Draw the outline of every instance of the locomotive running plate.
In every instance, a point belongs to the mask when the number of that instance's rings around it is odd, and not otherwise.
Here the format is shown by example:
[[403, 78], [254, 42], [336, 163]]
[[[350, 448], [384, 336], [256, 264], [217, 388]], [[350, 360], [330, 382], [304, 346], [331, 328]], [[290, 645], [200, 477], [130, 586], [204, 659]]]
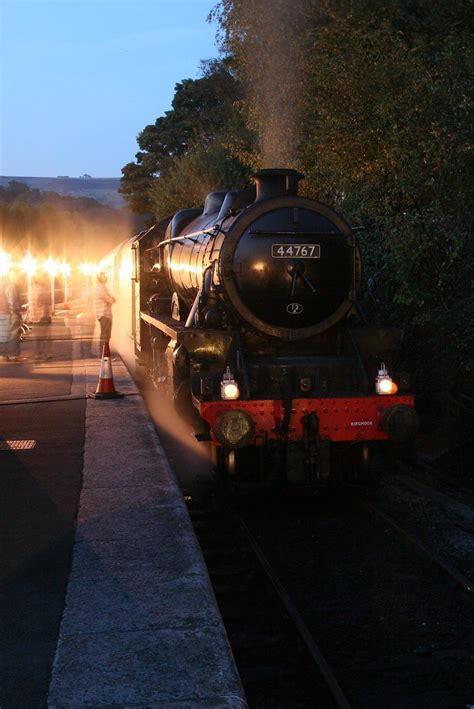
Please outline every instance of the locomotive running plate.
[[320, 258], [320, 244], [272, 244], [272, 249], [271, 254], [273, 258]]

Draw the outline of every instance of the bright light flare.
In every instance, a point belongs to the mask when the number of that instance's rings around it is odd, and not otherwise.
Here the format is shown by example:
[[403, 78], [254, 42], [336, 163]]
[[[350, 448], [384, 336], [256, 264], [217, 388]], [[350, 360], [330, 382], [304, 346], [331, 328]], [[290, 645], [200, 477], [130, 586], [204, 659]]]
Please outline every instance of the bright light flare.
[[240, 392], [238, 387], [235, 382], [229, 382], [222, 385], [222, 398], [225, 400], [235, 400], [239, 398]]
[[32, 256], [28, 254], [22, 259], [20, 266], [21, 268], [27, 275], [29, 277], [33, 276], [36, 271], [38, 266], [37, 259], [33, 258]]
[[390, 394], [392, 389], [392, 380], [389, 378], [384, 378], [379, 380], [377, 384], [378, 388], [378, 393], [383, 394]]
[[119, 274], [120, 272], [120, 278], [123, 280], [128, 280], [132, 278], [133, 274], [133, 264], [131, 261], [127, 261], [123, 260], [120, 266]]
[[4, 276], [9, 273], [11, 261], [11, 256], [4, 251], [0, 249], [0, 276]]
[[44, 262], [44, 270], [52, 277], [56, 276], [58, 272], [59, 268], [59, 264], [54, 259], [50, 258]]
[[204, 267], [200, 265], [192, 265], [182, 264], [169, 258], [167, 259], [168, 267], [173, 273], [192, 273], [198, 275], [202, 274], [204, 270]]
[[71, 267], [68, 263], [64, 262], [58, 264], [58, 268], [61, 274], [66, 277], [71, 275]]
[[79, 266], [79, 269], [82, 274], [88, 276], [96, 275], [99, 271], [99, 266], [96, 266], [98, 265], [86, 262]]

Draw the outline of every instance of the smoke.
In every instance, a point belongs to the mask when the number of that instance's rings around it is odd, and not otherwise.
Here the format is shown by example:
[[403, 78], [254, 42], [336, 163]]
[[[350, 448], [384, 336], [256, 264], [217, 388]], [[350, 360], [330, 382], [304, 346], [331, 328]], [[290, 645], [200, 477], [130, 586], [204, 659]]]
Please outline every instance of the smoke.
[[210, 445], [196, 440], [194, 433], [203, 431], [203, 424], [199, 420], [196, 411], [193, 418], [190, 414], [178, 414], [171, 400], [166, 398], [163, 393], [150, 390], [146, 391], [142, 390], [148, 409], [157, 428], [161, 441], [176, 475], [182, 487], [189, 487], [197, 482], [212, 480], [212, 465], [210, 457]]
[[205, 427], [196, 410], [189, 401], [189, 407], [181, 407], [182, 411], [178, 413], [171, 393], [163, 385], [159, 391], [153, 389], [142, 368], [138, 366], [134, 340], [129, 336], [133, 329], [134, 314], [132, 308], [133, 295], [131, 278], [125, 276], [132, 264], [131, 248], [127, 246], [115, 254], [113, 269], [110, 273], [108, 285], [116, 301], [113, 307], [113, 322], [111, 344], [113, 350], [119, 352], [121, 358], [139, 386], [170, 462], [182, 486], [194, 486], [197, 481], [209, 481], [212, 476], [212, 466], [210, 458], [210, 444], [203, 442], [198, 442], [193, 434], [205, 432]]
[[244, 84], [248, 89], [249, 110], [251, 123], [256, 127], [260, 140], [262, 167], [294, 167], [297, 162], [298, 148], [301, 140], [302, 106], [303, 91], [306, 78], [305, 62], [306, 50], [306, 39], [315, 11], [315, 0], [274, 0], [270, 3], [265, 0], [242, 0], [234, 2], [234, 36], [229, 38], [230, 25], [227, 29], [228, 36], [227, 43], [236, 54]]

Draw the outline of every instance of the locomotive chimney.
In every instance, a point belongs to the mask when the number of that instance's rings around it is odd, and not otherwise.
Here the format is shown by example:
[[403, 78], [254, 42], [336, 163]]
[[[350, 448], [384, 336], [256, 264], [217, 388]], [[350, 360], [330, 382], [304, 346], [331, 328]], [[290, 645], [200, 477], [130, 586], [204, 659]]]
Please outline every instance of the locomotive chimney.
[[256, 184], [256, 202], [266, 199], [273, 198], [285, 195], [296, 195], [298, 191], [298, 181], [305, 176], [293, 169], [276, 169], [263, 169], [256, 172], [252, 177]]

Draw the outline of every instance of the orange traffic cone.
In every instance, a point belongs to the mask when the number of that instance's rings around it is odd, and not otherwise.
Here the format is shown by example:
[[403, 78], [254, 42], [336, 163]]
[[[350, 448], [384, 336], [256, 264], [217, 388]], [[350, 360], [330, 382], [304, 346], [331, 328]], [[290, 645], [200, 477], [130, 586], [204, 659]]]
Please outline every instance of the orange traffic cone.
[[98, 384], [95, 394], [91, 394], [92, 397], [98, 399], [107, 399], [120, 398], [124, 397], [124, 393], [118, 393], [115, 389], [112, 372], [109, 343], [105, 341], [103, 348]]

